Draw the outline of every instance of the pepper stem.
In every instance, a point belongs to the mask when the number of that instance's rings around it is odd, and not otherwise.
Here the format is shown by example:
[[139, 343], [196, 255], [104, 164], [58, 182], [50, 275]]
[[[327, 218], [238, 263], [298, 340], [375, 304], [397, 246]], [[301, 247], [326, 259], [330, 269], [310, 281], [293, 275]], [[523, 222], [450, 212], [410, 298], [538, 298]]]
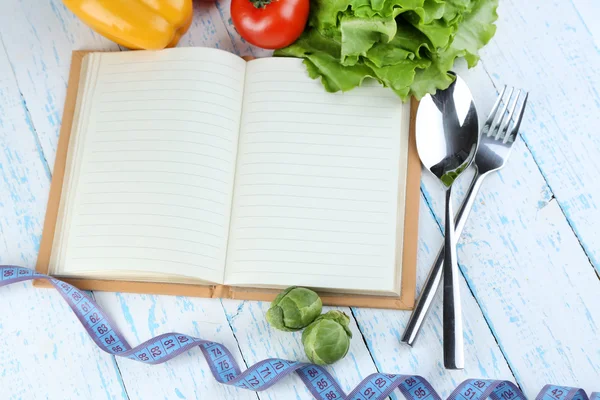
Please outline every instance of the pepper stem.
[[264, 8], [273, 1], [271, 0], [248, 0], [257, 8]]

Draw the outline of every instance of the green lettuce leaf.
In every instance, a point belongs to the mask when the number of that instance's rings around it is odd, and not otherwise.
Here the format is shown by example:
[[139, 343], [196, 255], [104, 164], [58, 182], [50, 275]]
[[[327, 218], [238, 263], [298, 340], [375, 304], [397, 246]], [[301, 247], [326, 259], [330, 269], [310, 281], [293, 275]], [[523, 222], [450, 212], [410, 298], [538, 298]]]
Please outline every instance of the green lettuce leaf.
[[371, 69], [362, 63], [349, 66], [342, 65], [340, 61], [341, 49], [341, 43], [333, 39], [320, 34], [317, 30], [313, 29], [302, 36], [301, 38], [291, 45], [278, 51], [278, 56], [284, 56], [304, 58], [304, 64], [306, 65], [309, 76], [314, 79], [321, 77], [321, 81], [328, 92], [347, 91], [359, 86], [367, 77], [375, 77]]
[[294, 44], [274, 52], [276, 56], [299, 57], [303, 59], [310, 77], [320, 79], [327, 91], [347, 91], [362, 84], [365, 79], [374, 79], [392, 90], [406, 101], [411, 95], [419, 99], [426, 94], [447, 88], [455, 78], [447, 72], [452, 69], [456, 58], [464, 57], [471, 68], [479, 61], [478, 51], [492, 39], [496, 29], [494, 23], [497, 17], [498, 0], [311, 0], [311, 16], [306, 30]]

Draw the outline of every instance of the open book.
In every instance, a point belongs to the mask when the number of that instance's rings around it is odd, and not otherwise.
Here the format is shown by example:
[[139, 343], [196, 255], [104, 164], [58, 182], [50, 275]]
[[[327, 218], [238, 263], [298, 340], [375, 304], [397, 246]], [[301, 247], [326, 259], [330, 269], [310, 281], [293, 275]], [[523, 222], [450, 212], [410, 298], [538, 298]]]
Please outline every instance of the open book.
[[[79, 76], [71, 123], [68, 100], [59, 150], [53, 186], [37, 269], [55, 276], [80, 279], [277, 289], [297, 284], [327, 292], [400, 297], [403, 285], [403, 267], [411, 270], [409, 286], [414, 286], [416, 239], [407, 250], [403, 235], [417, 235], [415, 223], [406, 231], [405, 215], [417, 212], [418, 196], [407, 209], [407, 177], [421, 173], [418, 165], [409, 172], [410, 105], [403, 103], [390, 91], [370, 83], [346, 94], [325, 92], [320, 83], [309, 78], [300, 59], [270, 58], [248, 61], [228, 52], [207, 48], [179, 48], [170, 50], [75, 54], [72, 74]], [[411, 265], [403, 265], [403, 252], [408, 252]], [[80, 69], [75, 64], [75, 55], [81, 63]]]

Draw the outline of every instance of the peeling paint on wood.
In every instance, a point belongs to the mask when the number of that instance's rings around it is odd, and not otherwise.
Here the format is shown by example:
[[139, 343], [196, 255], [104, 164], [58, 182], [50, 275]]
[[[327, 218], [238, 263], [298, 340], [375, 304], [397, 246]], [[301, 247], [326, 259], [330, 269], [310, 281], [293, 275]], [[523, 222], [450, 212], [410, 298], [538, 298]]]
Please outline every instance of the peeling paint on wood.
[[[464, 310], [467, 368], [463, 371], [446, 371], [442, 364], [440, 299], [436, 304], [413, 350], [398, 343], [408, 317], [406, 312], [364, 309], [342, 309], [352, 317], [354, 337], [349, 355], [330, 369], [347, 391], [374, 370], [424, 374], [444, 396], [466, 377], [501, 378], [516, 381], [530, 398], [547, 382], [599, 391], [600, 343], [597, 339], [600, 322], [600, 281], [594, 268], [600, 270], [598, 238], [600, 191], [596, 188], [600, 142], [596, 131], [600, 123], [600, 72], [600, 33], [594, 19], [600, 11], [595, 3], [587, 0], [534, 2], [501, 1], [497, 36], [482, 54], [482, 62], [472, 71], [459, 70], [473, 91], [482, 119], [492, 105], [498, 88], [505, 84], [521, 86], [531, 91], [530, 106], [522, 128], [522, 136], [506, 168], [485, 182], [459, 245]], [[0, 262], [35, 266], [66, 87], [71, 51], [80, 49], [120, 51], [119, 46], [92, 32], [57, 0], [3, 0], [0, 7]], [[274, 399], [311, 398], [299, 380], [293, 377], [260, 394], [225, 387], [214, 382], [198, 350], [162, 365], [149, 367], [126, 360], [117, 360], [95, 348], [57, 293], [25, 284], [3, 288], [0, 319], [0, 388], [12, 398], [90, 399], [205, 398]], [[108, 293], [94, 293], [99, 303], [112, 315], [132, 344], [167, 331], [177, 330], [224, 343], [242, 366], [270, 356], [305, 360], [299, 335], [272, 330], [264, 321], [267, 303]], [[228, 1], [195, 1], [195, 20], [189, 32], [180, 40], [180, 46], [212, 46], [243, 55], [268, 56], [270, 52], [254, 48], [238, 36], [231, 22]], [[424, 174], [419, 236], [418, 283], [420, 287], [441, 243], [442, 194], [435, 179]], [[458, 201], [466, 185], [465, 178], [456, 192]], [[45, 329], [50, 326], [62, 326], [55, 334]]]

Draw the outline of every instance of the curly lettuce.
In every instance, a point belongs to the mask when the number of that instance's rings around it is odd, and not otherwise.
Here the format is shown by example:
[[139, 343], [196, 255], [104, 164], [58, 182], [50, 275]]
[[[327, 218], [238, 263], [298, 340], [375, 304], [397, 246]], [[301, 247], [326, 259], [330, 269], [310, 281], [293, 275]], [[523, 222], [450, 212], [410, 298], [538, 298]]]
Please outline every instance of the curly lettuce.
[[320, 78], [326, 90], [332, 92], [349, 90], [360, 85], [367, 78], [373, 79], [390, 88], [405, 101], [412, 96], [419, 99], [428, 93], [447, 88], [454, 78], [448, 73], [457, 58], [464, 57], [471, 68], [479, 61], [478, 51], [490, 41], [496, 30], [494, 23], [497, 17], [498, 0], [312, 0], [310, 17], [307, 28], [298, 40], [290, 46], [276, 51], [275, 56], [302, 57], [311, 78]]

